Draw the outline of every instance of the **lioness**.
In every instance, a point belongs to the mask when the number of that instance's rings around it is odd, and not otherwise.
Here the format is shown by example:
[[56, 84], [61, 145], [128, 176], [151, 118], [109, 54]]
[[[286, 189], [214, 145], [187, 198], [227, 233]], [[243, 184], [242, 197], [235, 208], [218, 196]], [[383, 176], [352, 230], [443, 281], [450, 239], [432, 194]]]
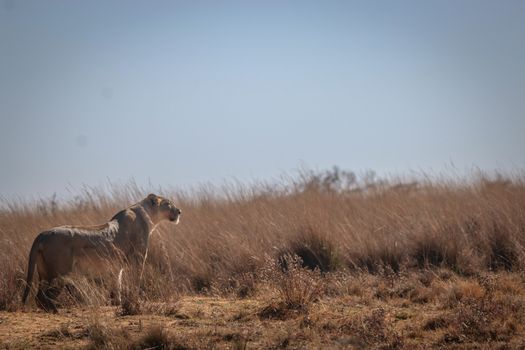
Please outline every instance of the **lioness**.
[[[57, 312], [55, 300], [60, 293], [62, 288], [60, 278], [78, 269], [86, 271], [108, 268], [107, 263], [109, 257], [112, 261], [125, 260], [135, 268], [143, 264], [147, 254], [149, 236], [159, 223], [164, 220], [172, 221], [178, 224], [181, 212], [170, 200], [150, 193], [145, 199], [117, 213], [108, 223], [97, 226], [61, 226], [42, 232], [36, 237], [30, 250], [26, 285], [21, 302], [25, 303], [30, 291], [35, 265], [37, 266], [39, 278], [39, 288], [36, 296], [37, 304], [45, 310]], [[120, 278], [123, 270], [120, 270]]]

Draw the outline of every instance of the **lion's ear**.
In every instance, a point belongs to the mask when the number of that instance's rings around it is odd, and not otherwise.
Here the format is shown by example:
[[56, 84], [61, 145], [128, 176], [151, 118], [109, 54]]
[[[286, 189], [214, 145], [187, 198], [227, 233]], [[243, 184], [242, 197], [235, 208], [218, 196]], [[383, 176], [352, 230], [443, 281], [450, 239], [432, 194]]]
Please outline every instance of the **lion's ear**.
[[154, 206], [158, 205], [159, 201], [158, 195], [157, 197], [155, 194], [149, 194], [147, 197], [147, 198], [152, 206]]

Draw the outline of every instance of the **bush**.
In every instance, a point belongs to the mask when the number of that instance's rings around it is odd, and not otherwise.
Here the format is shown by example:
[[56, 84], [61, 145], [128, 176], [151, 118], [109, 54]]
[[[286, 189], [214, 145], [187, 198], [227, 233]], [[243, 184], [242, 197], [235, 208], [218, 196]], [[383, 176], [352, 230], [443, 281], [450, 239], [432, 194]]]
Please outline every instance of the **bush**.
[[341, 331], [354, 336], [354, 343], [360, 348], [378, 347], [381, 348], [394, 349], [401, 348], [403, 344], [401, 336], [396, 332], [385, 318], [386, 314], [384, 308], [377, 308], [369, 313], [355, 316], [346, 317], [339, 321], [338, 327]]
[[184, 350], [193, 348], [179, 342], [173, 337], [169, 335], [165, 328], [161, 326], [153, 326], [140, 338], [136, 341], [132, 343], [128, 346], [128, 349], [138, 349], [136, 350], [145, 349], [174, 350]]
[[117, 311], [117, 315], [122, 316], [136, 315], [141, 314], [141, 302], [139, 296], [137, 292], [127, 289], [122, 292], [121, 298], [121, 302], [120, 306]]
[[369, 273], [375, 274], [385, 272], [392, 272], [397, 274], [401, 269], [405, 259], [401, 250], [393, 244], [385, 242], [380, 242], [382, 243], [371, 246], [367, 246], [359, 252], [355, 252], [350, 255], [348, 266], [353, 270], [363, 270]]
[[451, 331], [443, 336], [443, 343], [451, 340], [460, 341], [480, 342], [495, 341], [508, 341], [515, 332], [515, 328], [523, 322], [523, 316], [524, 305], [522, 299], [516, 300], [505, 294], [498, 293], [498, 288], [508, 289], [508, 281], [501, 286], [497, 278], [492, 275], [480, 275], [477, 282], [461, 282], [460, 287], [453, 289], [453, 302], [448, 301], [446, 305], [452, 308], [450, 321]]
[[488, 252], [488, 267], [492, 270], [498, 270], [503, 269], [509, 271], [518, 265], [519, 261], [519, 256], [518, 249], [520, 248], [520, 244], [514, 239], [506, 227], [494, 221], [490, 231], [487, 236], [489, 249]]
[[2, 271], [0, 271], [0, 310], [12, 311], [16, 311], [20, 306], [19, 299], [22, 293], [23, 288], [21, 287], [25, 286], [25, 278], [21, 272], [15, 271], [9, 271], [9, 266], [4, 266]]
[[86, 347], [88, 349], [127, 349], [129, 342], [129, 334], [123, 330], [118, 330], [111, 328], [106, 325], [101, 323], [97, 320], [94, 320], [85, 330], [86, 335], [89, 341]]
[[263, 272], [264, 277], [277, 291], [279, 301], [276, 306], [271, 306], [274, 308], [307, 312], [311, 304], [319, 298], [321, 290], [321, 277], [319, 271], [313, 271], [302, 267], [302, 260], [297, 256], [289, 255], [282, 258], [286, 261], [287, 270], [283, 270], [271, 260]]
[[279, 253], [279, 263], [284, 270], [288, 269], [288, 257], [291, 255], [299, 257], [301, 266], [313, 270], [317, 269], [323, 272], [335, 271], [342, 266], [337, 248], [327, 237], [311, 226], [306, 226], [299, 230], [299, 233], [292, 237], [288, 243], [288, 247]]

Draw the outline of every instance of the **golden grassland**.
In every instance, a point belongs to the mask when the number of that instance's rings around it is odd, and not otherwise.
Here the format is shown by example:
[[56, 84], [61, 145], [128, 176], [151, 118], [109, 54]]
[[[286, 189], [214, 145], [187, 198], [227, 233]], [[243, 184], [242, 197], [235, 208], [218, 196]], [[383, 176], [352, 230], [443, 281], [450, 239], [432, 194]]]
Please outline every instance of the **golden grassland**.
[[525, 176], [521, 173], [511, 176], [484, 176], [476, 173], [467, 179], [426, 178], [410, 181], [376, 179], [369, 175], [360, 180], [352, 173], [335, 169], [324, 172], [308, 172], [270, 184], [210, 186], [191, 192], [162, 191], [174, 200], [183, 211], [180, 225], [162, 224], [151, 238], [149, 254], [142, 281], [126, 275], [124, 299], [121, 305], [113, 305], [111, 284], [74, 275], [69, 281], [74, 288], [60, 297], [61, 308], [58, 315], [43, 313], [32, 302], [24, 308], [20, 302], [27, 265], [27, 256], [34, 237], [44, 229], [65, 224], [99, 224], [148, 193], [134, 184], [106, 189], [85, 189], [70, 201], [42, 200], [34, 202], [4, 201], [0, 216], [0, 348], [43, 348], [72, 347], [120, 349], [137, 348], [191, 349], [216, 348], [244, 349], [263, 348], [400, 348], [525, 348], [525, 248]]

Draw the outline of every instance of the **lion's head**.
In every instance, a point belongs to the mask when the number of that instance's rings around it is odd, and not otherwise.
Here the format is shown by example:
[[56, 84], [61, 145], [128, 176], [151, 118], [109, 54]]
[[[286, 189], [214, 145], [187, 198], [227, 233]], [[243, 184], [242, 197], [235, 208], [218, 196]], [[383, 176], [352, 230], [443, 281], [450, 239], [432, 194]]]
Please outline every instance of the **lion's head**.
[[181, 209], [177, 208], [172, 201], [164, 197], [153, 194], [149, 194], [143, 202], [152, 215], [156, 216], [159, 221], [164, 220], [168, 220], [174, 222], [178, 225], [181, 213]]

